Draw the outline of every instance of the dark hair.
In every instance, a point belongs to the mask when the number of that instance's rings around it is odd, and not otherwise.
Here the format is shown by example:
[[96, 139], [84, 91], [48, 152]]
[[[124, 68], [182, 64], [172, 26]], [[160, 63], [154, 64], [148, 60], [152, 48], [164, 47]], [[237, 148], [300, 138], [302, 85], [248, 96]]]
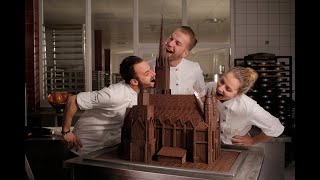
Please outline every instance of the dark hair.
[[123, 80], [128, 84], [130, 84], [130, 80], [136, 78], [136, 73], [133, 66], [136, 64], [140, 63], [144, 60], [143, 59], [137, 56], [129, 56], [124, 59], [123, 60], [120, 65], [120, 74]]
[[181, 26], [177, 29], [179, 29], [184, 33], [189, 35], [190, 37], [190, 42], [191, 40], [188, 50], [191, 50], [197, 43], [197, 39], [194, 32], [191, 28], [192, 27], [186, 26]]

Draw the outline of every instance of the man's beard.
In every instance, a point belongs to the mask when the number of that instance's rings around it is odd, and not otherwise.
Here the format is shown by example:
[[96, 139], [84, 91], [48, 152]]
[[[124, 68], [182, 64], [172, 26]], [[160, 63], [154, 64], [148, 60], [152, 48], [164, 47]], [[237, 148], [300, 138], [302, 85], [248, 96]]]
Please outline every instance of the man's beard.
[[139, 86], [140, 91], [146, 88], [144, 84], [143, 84], [139, 78], [137, 78], [138, 84], [138, 88]]
[[[138, 84], [138, 88], [139, 86], [140, 91], [144, 89], [148, 89], [152, 87], [151, 86], [150, 84], [143, 84], [139, 78], [137, 78]], [[153, 77], [150, 81], [150, 83], [153, 82], [155, 82], [155, 80]]]

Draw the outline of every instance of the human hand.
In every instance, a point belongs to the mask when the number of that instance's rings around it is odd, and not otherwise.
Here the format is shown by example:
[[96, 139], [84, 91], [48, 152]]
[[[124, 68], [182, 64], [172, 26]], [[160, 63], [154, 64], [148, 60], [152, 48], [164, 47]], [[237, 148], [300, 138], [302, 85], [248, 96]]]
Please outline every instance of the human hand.
[[237, 135], [233, 136], [231, 140], [232, 143], [236, 145], [239, 145], [250, 146], [254, 144], [254, 141], [252, 137], [248, 134], [247, 134], [243, 136]]
[[68, 133], [64, 135], [63, 134], [63, 138], [66, 142], [68, 148], [70, 149], [75, 148], [76, 151], [78, 151], [78, 149], [82, 148], [82, 144], [80, 140], [79, 141], [78, 137], [76, 137], [74, 133], [70, 132], [71, 133]]

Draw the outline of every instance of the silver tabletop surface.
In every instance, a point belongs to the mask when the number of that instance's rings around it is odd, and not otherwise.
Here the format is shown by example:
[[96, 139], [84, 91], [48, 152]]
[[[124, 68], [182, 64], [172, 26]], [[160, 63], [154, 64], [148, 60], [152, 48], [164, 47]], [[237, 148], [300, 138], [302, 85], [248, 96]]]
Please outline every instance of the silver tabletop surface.
[[[239, 156], [240, 160], [237, 159], [234, 163], [235, 165], [226, 173], [217, 172], [201, 170], [172, 167], [160, 167], [145, 163], [139, 163], [122, 160], [123, 161], [111, 160], [101, 160], [93, 158], [99, 155], [113, 150], [117, 148], [117, 146], [106, 148], [81, 156], [64, 161], [64, 168], [70, 168], [74, 174], [73, 174], [71, 179], [85, 179], [85, 173], [87, 175], [91, 173], [97, 179], [141, 179], [145, 180], [149, 179], [152, 180], [157, 179], [161, 180], [174, 179], [204, 179], [227, 180], [258, 180], [264, 157], [262, 148], [256, 147], [250, 147], [229, 145], [227, 146], [222, 146], [223, 150], [228, 150], [241, 151]], [[104, 171], [102, 172], [96, 172], [98, 171]]]

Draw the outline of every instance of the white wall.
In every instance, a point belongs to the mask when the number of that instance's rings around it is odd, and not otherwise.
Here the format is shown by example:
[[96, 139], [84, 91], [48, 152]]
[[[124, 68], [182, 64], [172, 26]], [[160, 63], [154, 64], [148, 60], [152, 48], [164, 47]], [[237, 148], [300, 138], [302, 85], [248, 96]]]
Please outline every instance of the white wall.
[[[260, 52], [261, 53], [271, 53], [280, 56], [292, 56], [293, 60], [293, 89], [295, 89], [295, 17], [295, 0], [234, 0], [235, 44], [235, 58], [242, 58], [247, 55]], [[293, 93], [293, 99], [295, 96]]]

